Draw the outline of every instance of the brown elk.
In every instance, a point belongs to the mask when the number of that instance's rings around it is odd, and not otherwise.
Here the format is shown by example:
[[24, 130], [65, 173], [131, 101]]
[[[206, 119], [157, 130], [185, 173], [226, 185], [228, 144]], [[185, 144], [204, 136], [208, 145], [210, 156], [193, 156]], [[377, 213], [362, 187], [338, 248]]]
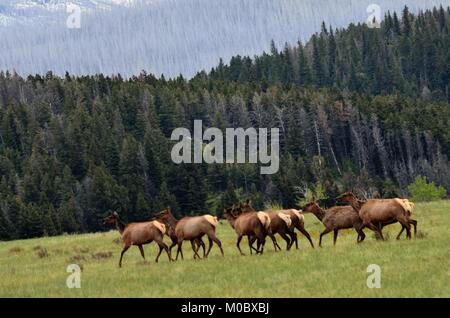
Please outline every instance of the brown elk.
[[[314, 247], [310, 234], [306, 230], [304, 226], [304, 215], [299, 210], [293, 209], [284, 209], [280, 210], [270, 210], [266, 211], [271, 217], [271, 230], [273, 234], [280, 233], [276, 230], [277, 225], [273, 226], [272, 224], [273, 214], [278, 213], [281, 217], [286, 215], [290, 217], [291, 224], [287, 232], [291, 239], [288, 249], [295, 243], [297, 250], [298, 248], [298, 244], [297, 235], [294, 230], [295, 228], [299, 230], [309, 241], [313, 249]], [[243, 212], [255, 211], [251, 204], [251, 200], [247, 200], [244, 204], [240, 204], [240, 210]], [[271, 238], [275, 246], [276, 240], [272, 235]], [[275, 222], [276, 224], [281, 222]], [[283, 226], [280, 227], [283, 228]]]
[[[169, 247], [169, 250], [172, 251], [172, 248], [178, 244], [178, 240], [176, 235], [175, 232], [176, 221], [177, 221], [175, 218], [171, 219], [170, 217], [169, 221], [170, 225], [165, 229], [167, 229], [165, 234], [171, 239], [172, 243]], [[206, 250], [205, 245], [202, 239], [200, 238], [196, 238], [198, 239], [193, 240], [193, 245], [194, 257], [195, 259], [198, 255], [198, 251], [202, 246], [203, 252], [203, 257], [207, 256], [206, 255]], [[165, 213], [167, 212], [164, 212], [170, 210], [170, 208], [168, 208], [164, 210], [157, 213], [156, 215], [161, 215]]]
[[410, 215], [411, 215], [403, 200], [398, 198], [392, 199], [370, 199], [366, 201], [359, 200], [350, 192], [346, 192], [338, 197], [335, 201], [342, 203], [349, 203], [359, 214], [364, 226], [369, 228], [378, 234], [379, 237], [383, 240], [382, 230], [383, 226], [399, 222], [402, 226], [402, 230], [397, 237], [398, 239], [403, 229], [406, 229], [408, 239], [411, 239], [410, 225], [412, 224], [417, 225], [417, 221], [411, 220]]
[[216, 236], [215, 231], [217, 223], [217, 218], [211, 215], [206, 215], [190, 217], [184, 217], [178, 221], [171, 213], [170, 209], [159, 212], [155, 217], [169, 227], [172, 228], [176, 236], [177, 244], [178, 245], [176, 259], [177, 260], [180, 253], [183, 260], [184, 258], [182, 248], [183, 241], [187, 240], [191, 241], [191, 245], [194, 252], [194, 258], [200, 258], [197, 252], [198, 248], [196, 248], [195, 243], [199, 241], [204, 235], [208, 235], [209, 245], [208, 250], [204, 256], [206, 259], [209, 254], [214, 241], [219, 246], [222, 256], [224, 255], [221, 242]]
[[[275, 234], [279, 234], [286, 242], [286, 249], [289, 250], [291, 246], [291, 241], [294, 242], [294, 238], [292, 237], [296, 234], [291, 230], [292, 221], [290, 215], [281, 212], [275, 211], [263, 211], [268, 214], [270, 218], [270, 231], [268, 234], [272, 241], [274, 246], [275, 251], [281, 250], [281, 248], [276, 241]], [[287, 237], [290, 235], [291, 239]]]
[[[234, 206], [225, 210], [224, 216], [229, 222], [232, 227], [235, 231], [238, 237], [237, 240], [237, 247], [241, 255], [245, 255], [240, 248], [240, 243], [243, 236], [247, 236], [250, 251], [255, 250], [257, 254], [262, 254], [264, 249], [265, 242], [265, 238], [270, 231], [270, 218], [268, 214], [264, 212], [242, 212], [239, 207], [237, 208]], [[257, 248], [255, 249], [252, 245], [255, 240], [257, 240]]]
[[339, 230], [342, 229], [354, 228], [358, 234], [357, 241], [358, 243], [363, 241], [365, 238], [365, 234], [362, 229], [363, 229], [363, 224], [360, 218], [358, 213], [350, 206], [336, 206], [326, 210], [324, 210], [314, 201], [313, 201], [306, 204], [302, 209], [305, 213], [309, 212], [313, 214], [322, 222], [326, 229], [320, 234], [319, 245], [321, 248], [322, 236], [334, 230], [333, 246], [335, 245], [337, 240]]
[[124, 224], [121, 220], [117, 212], [113, 212], [103, 220], [103, 224], [111, 225], [115, 225], [120, 234], [121, 234], [124, 245], [119, 262], [119, 267], [122, 267], [122, 259], [125, 252], [133, 245], [138, 246], [142, 257], [145, 259], [144, 251], [142, 245], [150, 243], [155, 240], [159, 247], [159, 252], [155, 260], [157, 263], [162, 250], [164, 249], [168, 255], [169, 261], [172, 261], [171, 255], [169, 250], [163, 239], [166, 229], [165, 225], [157, 221], [138, 222], [134, 223]]

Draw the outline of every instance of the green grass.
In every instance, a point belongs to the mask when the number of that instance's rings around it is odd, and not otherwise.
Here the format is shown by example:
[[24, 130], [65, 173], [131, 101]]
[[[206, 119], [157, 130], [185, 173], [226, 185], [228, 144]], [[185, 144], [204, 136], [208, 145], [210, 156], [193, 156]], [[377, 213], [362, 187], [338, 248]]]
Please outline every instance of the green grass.
[[[262, 256], [240, 256], [235, 246], [236, 237], [228, 223], [220, 224], [216, 230], [224, 246], [225, 258], [221, 257], [218, 248], [214, 246], [208, 260], [193, 260], [189, 242], [184, 244], [185, 260], [169, 263], [166, 255], [162, 255], [158, 264], [154, 263], [157, 248], [153, 243], [145, 247], [147, 262], [143, 262], [137, 247], [133, 247], [125, 254], [123, 267], [119, 270], [118, 263], [121, 247], [117, 241], [118, 231], [78, 235], [71, 235], [5, 242], [0, 242], [0, 297], [7, 297], [450, 297], [450, 232], [448, 228], [450, 221], [450, 201], [440, 201], [415, 205], [414, 218], [418, 220], [419, 237], [408, 242], [403, 235], [399, 242], [394, 239], [400, 228], [399, 224], [387, 226], [384, 231], [389, 238], [386, 242], [375, 241], [373, 234], [366, 229], [367, 239], [361, 245], [356, 245], [356, 233], [352, 230], [340, 231], [336, 247], [332, 247], [332, 234], [325, 235], [322, 249], [312, 249], [306, 239], [299, 234], [300, 249], [274, 253], [271, 241], [267, 241], [265, 252]], [[82, 266], [81, 289], [70, 289], [66, 287], [67, 267], [72, 262]], [[368, 274], [366, 270], [369, 264], [378, 264], [381, 268], [381, 289], [369, 289], [366, 285]], [[323, 227], [314, 216], [306, 214], [306, 227], [313, 237], [314, 243], [318, 244], [318, 236]], [[248, 251], [247, 243], [245, 238], [241, 245], [244, 251]], [[280, 242], [281, 247], [285, 247], [284, 242]]]

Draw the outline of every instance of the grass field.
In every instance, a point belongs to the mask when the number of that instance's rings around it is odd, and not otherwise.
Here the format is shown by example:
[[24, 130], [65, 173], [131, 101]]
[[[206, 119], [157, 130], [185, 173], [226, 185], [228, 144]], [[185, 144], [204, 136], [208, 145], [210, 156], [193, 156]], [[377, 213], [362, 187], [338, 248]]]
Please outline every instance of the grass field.
[[[352, 230], [340, 232], [336, 247], [332, 247], [332, 233], [325, 236], [322, 248], [312, 249], [306, 239], [299, 234], [300, 249], [274, 253], [270, 238], [267, 242], [264, 256], [240, 256], [235, 246], [236, 237], [228, 223], [220, 224], [216, 230], [224, 246], [225, 258], [221, 256], [217, 247], [213, 247], [211, 256], [206, 260], [193, 260], [189, 242], [184, 244], [185, 260], [169, 263], [166, 255], [162, 253], [159, 264], [154, 263], [157, 247], [153, 243], [145, 247], [147, 261], [143, 262], [137, 247], [133, 247], [125, 254], [123, 267], [119, 270], [118, 263], [121, 247], [117, 230], [103, 233], [64, 236], [5, 242], [0, 242], [0, 297], [450, 297], [450, 200], [430, 203], [416, 204], [414, 218], [418, 220], [419, 235], [417, 239], [396, 241], [395, 237], [400, 229], [400, 224], [390, 225], [383, 231], [389, 239], [384, 242], [376, 241], [372, 233], [366, 230], [367, 238], [362, 244], [356, 245], [356, 233]], [[69, 289], [66, 285], [67, 274], [66, 267], [74, 262], [82, 267], [80, 289]], [[381, 288], [369, 289], [366, 285], [367, 277], [371, 274], [366, 271], [368, 264], [378, 264], [381, 268]], [[306, 214], [306, 227], [317, 246], [319, 234], [323, 227], [313, 215]], [[241, 245], [248, 254], [247, 242], [245, 238]], [[285, 247], [284, 242], [280, 242], [281, 247]]]

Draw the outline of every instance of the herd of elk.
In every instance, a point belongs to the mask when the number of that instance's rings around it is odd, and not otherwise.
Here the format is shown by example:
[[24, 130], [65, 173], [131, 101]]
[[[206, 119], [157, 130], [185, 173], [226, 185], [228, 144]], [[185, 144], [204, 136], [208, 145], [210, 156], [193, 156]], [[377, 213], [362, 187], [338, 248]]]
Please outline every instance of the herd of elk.
[[[223, 216], [230, 224], [237, 234], [237, 241], [236, 245], [241, 255], [245, 255], [240, 248], [242, 237], [247, 236], [250, 253], [263, 254], [266, 236], [271, 237], [275, 251], [282, 249], [276, 241], [275, 234], [279, 234], [286, 242], [286, 250], [290, 249], [294, 243], [298, 249], [297, 235], [295, 229], [299, 230], [309, 241], [313, 249], [314, 247], [311, 237], [304, 227], [304, 213], [313, 213], [323, 224], [326, 228], [320, 235], [319, 244], [321, 248], [323, 235], [334, 231], [333, 243], [335, 246], [339, 230], [353, 228], [358, 233], [357, 242], [362, 242], [365, 238], [364, 228], [368, 228], [375, 232], [378, 237], [384, 240], [382, 230], [384, 226], [398, 222], [403, 226], [397, 237], [398, 240], [405, 229], [407, 238], [411, 239], [411, 225], [413, 225], [415, 236], [417, 231], [417, 221], [411, 218], [414, 205], [409, 200], [397, 198], [391, 199], [371, 199], [364, 201], [357, 199], [353, 193], [347, 192], [336, 198], [336, 202], [350, 204], [345, 206], [335, 206], [326, 210], [322, 209], [315, 200], [306, 204], [301, 210], [291, 209], [256, 211], [248, 200], [244, 203], [236, 204], [225, 210]], [[211, 250], [214, 241], [224, 256], [221, 242], [216, 235], [217, 217], [208, 214], [199, 216], [188, 216], [177, 220], [171, 212], [170, 207], [155, 214], [154, 220], [127, 224], [122, 222], [116, 211], [104, 218], [103, 223], [115, 226], [121, 235], [124, 246], [120, 256], [119, 267], [121, 267], [124, 253], [133, 245], [137, 245], [145, 261], [143, 245], [155, 241], [159, 247], [159, 252], [155, 260], [157, 263], [161, 253], [164, 249], [172, 262], [171, 250], [177, 244], [176, 261], [180, 253], [183, 258], [182, 244], [185, 240], [190, 241], [194, 254], [194, 258], [201, 258], [198, 252], [203, 247], [203, 258], [207, 258]], [[169, 248], [163, 241], [164, 234], [173, 241]], [[208, 238], [209, 244], [207, 252], [202, 238], [205, 234]], [[258, 247], [252, 247], [256, 240]]]

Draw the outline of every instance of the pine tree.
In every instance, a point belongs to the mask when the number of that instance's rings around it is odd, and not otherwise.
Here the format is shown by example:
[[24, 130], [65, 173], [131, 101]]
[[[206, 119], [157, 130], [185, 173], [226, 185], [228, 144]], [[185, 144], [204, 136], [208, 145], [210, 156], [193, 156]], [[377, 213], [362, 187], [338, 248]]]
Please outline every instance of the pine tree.
[[298, 81], [300, 85], [307, 85], [311, 83], [311, 71], [308, 58], [307, 57], [305, 50], [305, 48], [300, 44], [298, 49], [299, 51], [299, 77]]

